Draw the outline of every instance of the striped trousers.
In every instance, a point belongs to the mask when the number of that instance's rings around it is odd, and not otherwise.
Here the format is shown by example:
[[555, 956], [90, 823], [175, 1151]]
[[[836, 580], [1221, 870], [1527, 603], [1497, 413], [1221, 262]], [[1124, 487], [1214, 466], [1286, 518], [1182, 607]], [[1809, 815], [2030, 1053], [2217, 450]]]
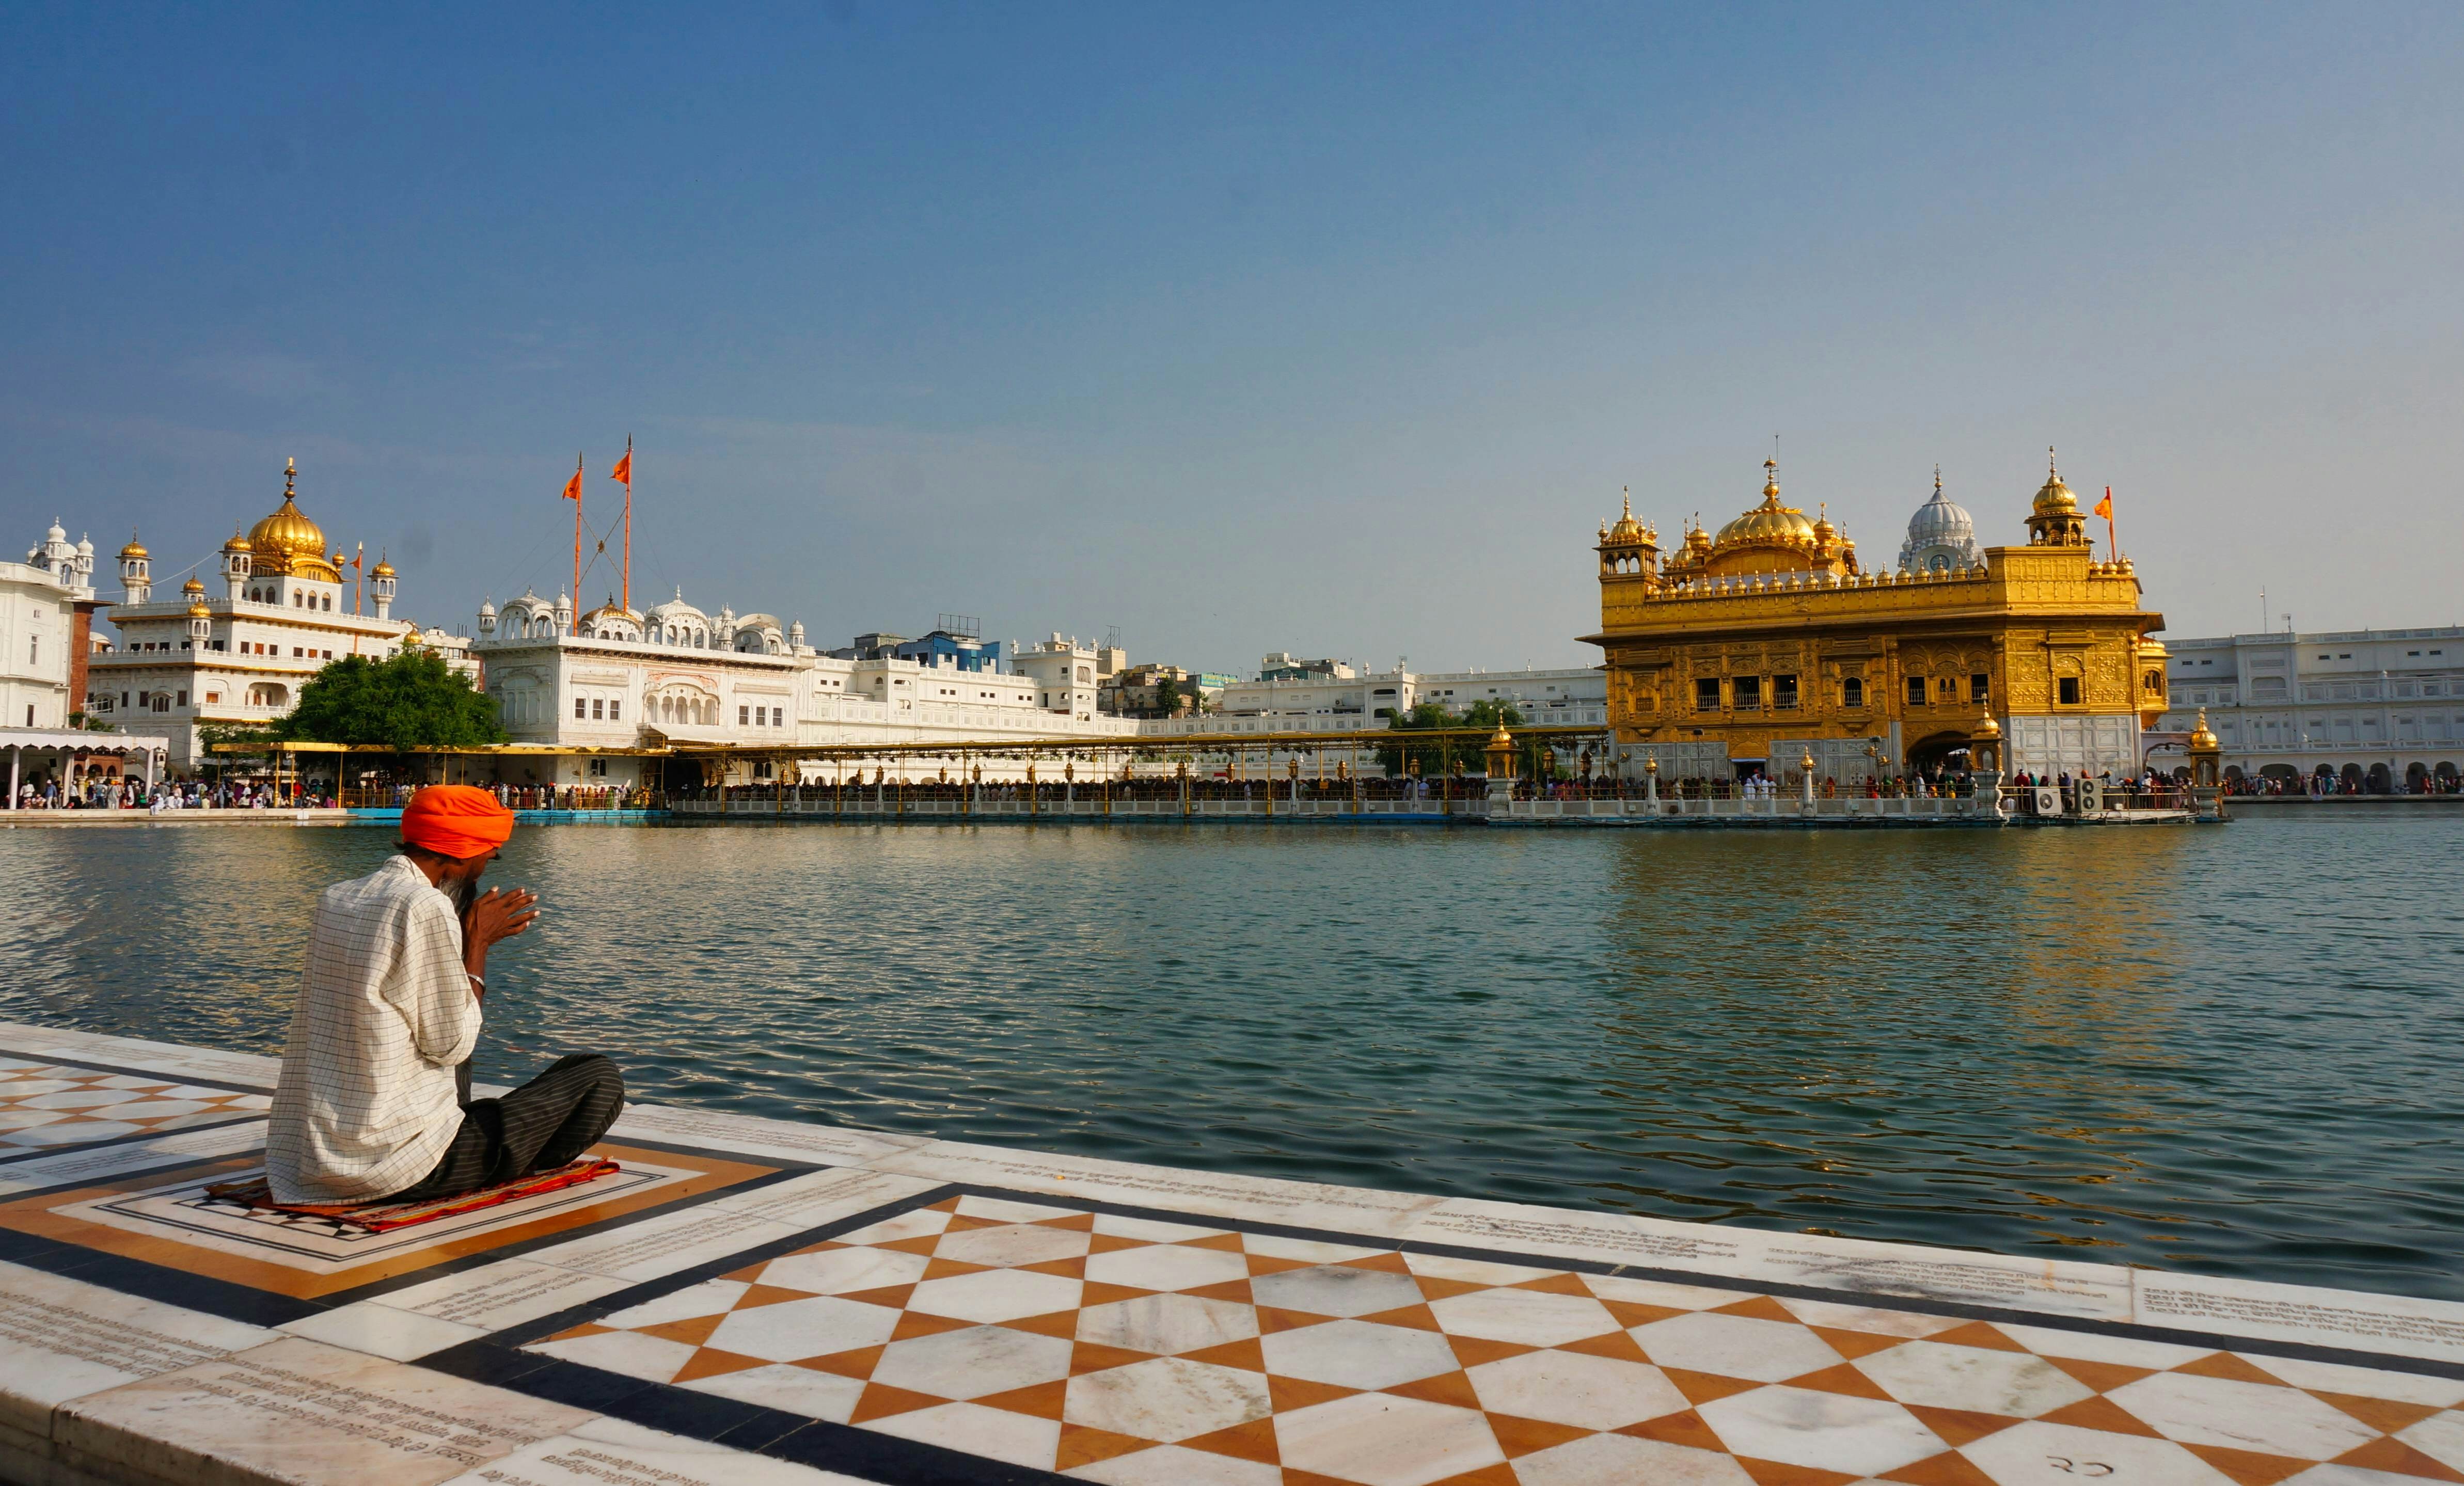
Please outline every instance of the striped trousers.
[[450, 1147], [426, 1178], [387, 1200], [434, 1200], [514, 1180], [570, 1163], [597, 1142], [616, 1121], [624, 1103], [624, 1082], [614, 1063], [604, 1055], [584, 1054], [564, 1057], [525, 1084], [499, 1098], [463, 1101], [463, 1120]]

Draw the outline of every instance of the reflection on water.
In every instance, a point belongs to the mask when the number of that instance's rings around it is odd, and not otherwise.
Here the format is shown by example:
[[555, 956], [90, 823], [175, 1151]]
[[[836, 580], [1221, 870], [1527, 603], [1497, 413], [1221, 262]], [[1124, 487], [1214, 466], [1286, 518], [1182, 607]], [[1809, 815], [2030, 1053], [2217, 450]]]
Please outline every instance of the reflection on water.
[[[2464, 1298], [2464, 959], [2442, 868], [2464, 845], [2464, 820], [2245, 821], [2224, 830], [1756, 833], [747, 826], [523, 829], [499, 872], [544, 894], [543, 930], [499, 951], [481, 1076], [513, 1079], [564, 1049], [610, 1051], [645, 1098], [1147, 1161]], [[0, 1016], [278, 1053], [313, 893], [390, 850], [379, 830], [186, 827], [0, 831]]]

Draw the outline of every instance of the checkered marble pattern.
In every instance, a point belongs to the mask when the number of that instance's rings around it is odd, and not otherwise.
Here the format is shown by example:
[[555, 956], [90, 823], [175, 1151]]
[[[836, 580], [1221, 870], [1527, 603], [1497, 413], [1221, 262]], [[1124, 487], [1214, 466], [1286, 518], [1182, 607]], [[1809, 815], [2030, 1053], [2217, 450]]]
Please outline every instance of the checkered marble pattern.
[[671, 1293], [530, 1344], [536, 1353], [1112, 1486], [1838, 1486], [1874, 1479], [1921, 1486], [2069, 1486], [2076, 1482], [2360, 1486], [2464, 1479], [2464, 1383], [2114, 1337], [1260, 1235], [965, 1195]]
[[119, 1073], [0, 1057], [0, 1160], [11, 1154], [165, 1131], [267, 1112], [271, 1101], [266, 1095], [187, 1084], [165, 1077]]

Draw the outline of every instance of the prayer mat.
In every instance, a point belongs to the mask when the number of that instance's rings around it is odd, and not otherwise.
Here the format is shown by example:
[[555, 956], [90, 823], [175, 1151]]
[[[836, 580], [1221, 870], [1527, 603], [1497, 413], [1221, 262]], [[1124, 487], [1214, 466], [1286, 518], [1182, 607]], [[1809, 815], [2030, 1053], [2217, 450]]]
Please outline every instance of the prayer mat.
[[281, 1204], [271, 1199], [269, 1181], [263, 1174], [207, 1186], [206, 1192], [211, 1200], [243, 1205], [253, 1210], [322, 1218], [376, 1233], [386, 1233], [481, 1210], [586, 1183], [622, 1169], [613, 1160], [584, 1156], [563, 1167], [451, 1196], [419, 1201], [348, 1204]]

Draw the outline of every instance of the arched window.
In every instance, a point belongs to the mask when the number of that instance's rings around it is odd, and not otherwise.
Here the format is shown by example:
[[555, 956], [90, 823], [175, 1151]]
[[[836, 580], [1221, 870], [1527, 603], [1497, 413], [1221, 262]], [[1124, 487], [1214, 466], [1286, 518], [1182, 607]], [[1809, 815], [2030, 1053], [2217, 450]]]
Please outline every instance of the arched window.
[[1842, 706], [1850, 708], [1860, 708], [1864, 706], [1864, 685], [1861, 678], [1852, 677], [1844, 679], [1842, 686]]

